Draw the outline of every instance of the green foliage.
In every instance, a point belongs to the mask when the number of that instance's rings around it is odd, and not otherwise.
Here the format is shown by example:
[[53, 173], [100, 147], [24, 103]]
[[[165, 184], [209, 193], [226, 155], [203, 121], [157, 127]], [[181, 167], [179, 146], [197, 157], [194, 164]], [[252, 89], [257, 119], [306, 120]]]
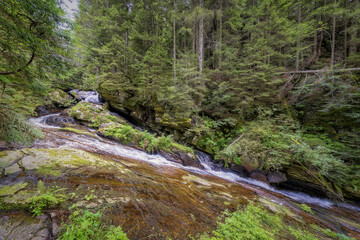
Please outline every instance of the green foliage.
[[309, 206], [305, 204], [301, 204], [301, 209], [304, 211], [313, 215], [314, 214], [311, 208], [310, 206], [309, 208]]
[[319, 239], [312, 233], [306, 230], [299, 228], [298, 226], [294, 227], [288, 223], [285, 223], [281, 216], [276, 215], [261, 207], [250, 204], [242, 211], [238, 210], [232, 213], [225, 211], [222, 217], [223, 221], [218, 222], [217, 229], [210, 234], [212, 235], [205, 234], [200, 236], [200, 240], [235, 239], [259, 239], [263, 240], [268, 239], [279, 239], [285, 236], [291, 236], [296, 239], [302, 240]]
[[157, 138], [157, 147], [160, 149], [167, 150], [167, 151], [171, 150], [170, 147], [172, 146], [173, 140], [171, 135], [166, 136], [162, 135], [161, 136]]
[[111, 125], [110, 127], [106, 128], [104, 132], [105, 136], [110, 136], [114, 137], [118, 139], [124, 143], [136, 142], [137, 137], [139, 134], [137, 131], [130, 126], [128, 125]]
[[147, 132], [144, 132], [143, 136], [142, 137], [142, 141], [140, 142], [140, 146], [146, 150], [146, 151], [150, 153], [154, 153], [155, 152], [157, 148], [157, 144], [156, 137], [154, 135]]
[[87, 211], [75, 211], [71, 216], [71, 224], [66, 227], [66, 231], [60, 235], [59, 239], [68, 240], [86, 240], [91, 239], [98, 240], [102, 239], [113, 240], [128, 240], [127, 236], [122, 230], [120, 226], [116, 227], [112, 226], [109, 228], [107, 228], [102, 224], [101, 217], [102, 216], [100, 212], [94, 213]]
[[341, 233], [338, 233], [333, 231], [329, 229], [324, 229], [319, 227], [315, 225], [311, 225], [313, 229], [314, 229], [319, 232], [320, 232], [326, 236], [332, 238], [330, 239], [345, 240], [354, 240], [354, 238], [351, 238]]
[[285, 238], [303, 240], [312, 240], [323, 239], [324, 235], [333, 239], [351, 240], [346, 235], [334, 232], [328, 229], [324, 229], [315, 225], [308, 226], [299, 224], [298, 222], [291, 222], [276, 214], [270, 212], [264, 208], [250, 204], [243, 210], [238, 210], [232, 213], [225, 211], [222, 216], [217, 225], [217, 229], [210, 234], [203, 234], [195, 239], [206, 240], [216, 240], [249, 239], [259, 239], [263, 240], [268, 239], [281, 239]]
[[34, 216], [38, 216], [43, 214], [43, 210], [46, 209], [50, 208], [55, 207], [66, 200], [67, 198], [66, 196], [58, 192], [64, 189], [56, 190], [51, 190], [49, 189], [47, 190], [42, 181], [39, 181], [37, 186], [38, 190], [38, 194], [34, 196], [30, 199], [30, 202], [29, 207]]
[[7, 106], [3, 107], [0, 106], [0, 139], [5, 141], [9, 144], [18, 144], [29, 145], [37, 138], [41, 138], [44, 136], [41, 130], [37, 128], [30, 125], [27, 121], [26, 117], [8, 108]]

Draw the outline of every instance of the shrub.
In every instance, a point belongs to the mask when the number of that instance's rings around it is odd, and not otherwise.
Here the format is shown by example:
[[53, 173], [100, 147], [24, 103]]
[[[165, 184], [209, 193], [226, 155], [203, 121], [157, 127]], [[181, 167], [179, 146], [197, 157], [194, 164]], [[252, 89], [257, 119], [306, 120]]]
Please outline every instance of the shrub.
[[30, 199], [30, 209], [34, 216], [38, 216], [43, 214], [43, 210], [47, 208], [50, 208], [55, 207], [66, 200], [66, 196], [58, 193], [59, 190], [63, 190], [64, 189], [60, 189], [57, 191], [49, 189], [46, 189], [43, 182], [39, 181], [37, 188], [39, 194], [34, 196]]
[[276, 233], [280, 230], [282, 225], [282, 221], [280, 217], [276, 215], [272, 215], [265, 210], [259, 207], [252, 205], [248, 205], [244, 211], [236, 211], [232, 213], [225, 211], [223, 215], [225, 218], [224, 222], [219, 222], [216, 230], [212, 233], [214, 237], [210, 237], [205, 235], [200, 237], [201, 240], [215, 240], [220, 239], [224, 240], [239, 239], [237, 240], [246, 239], [259, 239], [268, 240], [275, 239]]
[[122, 230], [120, 226], [115, 228], [116, 227], [112, 226], [108, 229], [101, 224], [101, 216], [102, 216], [100, 212], [94, 213], [87, 211], [82, 212], [76, 211], [72, 214], [71, 218], [71, 224], [66, 227], [66, 231], [60, 235], [59, 240], [86, 240], [90, 239], [99, 240], [105, 239], [110, 240], [128, 240], [127, 236]]
[[157, 146], [160, 150], [161, 149], [169, 151], [173, 141], [172, 139], [172, 135], [169, 135], [165, 137], [163, 134], [162, 136], [158, 137], [157, 140]]
[[140, 146], [148, 152], [150, 153], [154, 153], [156, 150], [157, 146], [157, 142], [155, 136], [147, 132], [144, 132], [142, 136], [142, 139], [140, 143]]

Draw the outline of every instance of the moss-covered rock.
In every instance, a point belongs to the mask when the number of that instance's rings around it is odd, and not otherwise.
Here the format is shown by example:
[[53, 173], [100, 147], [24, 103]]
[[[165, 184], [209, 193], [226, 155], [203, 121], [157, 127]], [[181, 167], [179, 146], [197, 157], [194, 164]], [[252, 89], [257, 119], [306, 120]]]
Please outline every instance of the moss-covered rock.
[[190, 118], [176, 118], [172, 117], [163, 109], [159, 106], [158, 105], [154, 108], [155, 112], [155, 122], [162, 126], [167, 128], [180, 130], [181, 132], [185, 132], [186, 130], [192, 127], [192, 119]]
[[68, 107], [75, 103], [73, 97], [60, 89], [56, 89], [51, 91], [48, 96], [48, 100], [50, 101], [58, 107]]
[[91, 103], [85, 102], [79, 102], [78, 104], [71, 108], [70, 113], [69, 113], [71, 117], [73, 117], [78, 120], [88, 123], [91, 127], [95, 127], [97, 128], [101, 126], [102, 124], [107, 123], [113, 122], [116, 123], [120, 123], [124, 125], [128, 125], [128, 123], [123, 119], [117, 116], [111, 114], [109, 110], [107, 108], [106, 110], [106, 105], [99, 105]]

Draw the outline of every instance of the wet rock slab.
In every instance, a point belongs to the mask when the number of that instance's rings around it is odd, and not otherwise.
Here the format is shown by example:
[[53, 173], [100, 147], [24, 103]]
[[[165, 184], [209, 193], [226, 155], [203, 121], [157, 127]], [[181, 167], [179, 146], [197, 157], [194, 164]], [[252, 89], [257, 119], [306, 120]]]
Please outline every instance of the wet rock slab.
[[10, 239], [13, 240], [46, 240], [52, 238], [51, 227], [51, 222], [50, 218], [46, 215], [42, 215], [38, 217], [33, 217], [30, 215], [20, 213], [16, 214], [8, 214], [0, 215], [0, 240]]

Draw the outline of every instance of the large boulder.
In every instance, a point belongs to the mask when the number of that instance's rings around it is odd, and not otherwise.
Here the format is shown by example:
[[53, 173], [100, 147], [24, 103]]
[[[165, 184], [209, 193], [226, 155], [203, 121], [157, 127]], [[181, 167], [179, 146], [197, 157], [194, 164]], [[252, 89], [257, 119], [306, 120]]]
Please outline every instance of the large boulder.
[[75, 103], [73, 97], [60, 89], [56, 89], [51, 91], [48, 96], [48, 100], [49, 100], [57, 107], [68, 107]]
[[270, 172], [267, 176], [268, 181], [271, 183], [280, 184], [278, 183], [286, 182], [287, 180], [286, 175], [284, 173], [278, 172]]
[[112, 122], [117, 122], [125, 125], [129, 124], [124, 119], [118, 116], [111, 114], [109, 110], [107, 109], [106, 108], [106, 104], [102, 105], [86, 102], [80, 102], [72, 108], [69, 112], [69, 115], [74, 118], [80, 121], [90, 124], [94, 127], [98, 127], [103, 124], [105, 123]]
[[318, 175], [318, 173], [314, 172], [311, 174], [307, 171], [301, 166], [293, 164], [286, 170], [286, 175], [287, 181], [279, 183], [279, 187], [285, 188], [296, 191], [301, 191], [307, 193], [311, 195], [316, 195], [322, 197], [328, 197], [329, 191], [331, 188], [331, 184], [325, 181], [325, 179], [321, 180], [321, 176]]
[[160, 150], [160, 155], [161, 155], [165, 158], [170, 161], [175, 162], [184, 166], [189, 166], [196, 167], [202, 169], [204, 168], [194, 154], [190, 153], [187, 153], [179, 150], [177, 151], [168, 151]]

